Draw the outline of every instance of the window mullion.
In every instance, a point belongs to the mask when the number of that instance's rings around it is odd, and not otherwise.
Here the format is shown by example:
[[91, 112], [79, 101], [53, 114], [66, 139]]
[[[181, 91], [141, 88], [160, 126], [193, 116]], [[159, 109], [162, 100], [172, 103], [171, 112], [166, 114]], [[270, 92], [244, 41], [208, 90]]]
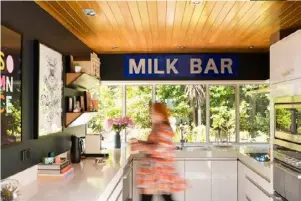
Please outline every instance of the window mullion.
[[154, 103], [156, 100], [156, 86], [154, 83], [152, 86], [152, 102]]
[[235, 113], [235, 120], [236, 128], [235, 126], [236, 136], [236, 143], [240, 143], [240, 120], [239, 122], [240, 116], [240, 89], [239, 85], [236, 85], [235, 88], [235, 106], [236, 104]]
[[210, 129], [209, 131], [210, 127], [210, 99], [209, 86], [210, 85], [206, 84], [206, 142], [209, 143], [210, 143], [210, 137], [209, 139], [210, 133], [209, 135]]
[[122, 115], [125, 116], [127, 115], [126, 110], [126, 85], [122, 85]]

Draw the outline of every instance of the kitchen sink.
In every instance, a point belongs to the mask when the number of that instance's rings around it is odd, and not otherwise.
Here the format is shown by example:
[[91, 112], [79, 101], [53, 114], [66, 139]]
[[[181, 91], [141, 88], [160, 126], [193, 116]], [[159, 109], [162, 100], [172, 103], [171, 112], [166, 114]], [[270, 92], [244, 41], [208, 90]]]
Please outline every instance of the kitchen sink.
[[262, 162], [269, 162], [270, 160], [270, 158], [267, 153], [247, 153], [245, 154], [251, 157], [257, 161]]
[[181, 150], [181, 147], [177, 146], [177, 150], [188, 151], [208, 151], [211, 149], [208, 147], [203, 146], [201, 147], [189, 147], [191, 146], [187, 147], [183, 147]]
[[213, 146], [217, 148], [230, 148], [234, 146], [231, 144], [214, 144]]

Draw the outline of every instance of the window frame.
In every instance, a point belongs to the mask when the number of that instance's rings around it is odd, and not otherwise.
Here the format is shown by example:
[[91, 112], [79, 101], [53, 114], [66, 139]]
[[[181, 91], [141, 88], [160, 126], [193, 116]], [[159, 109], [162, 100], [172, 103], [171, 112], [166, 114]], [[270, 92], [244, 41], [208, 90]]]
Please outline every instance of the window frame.
[[[188, 81], [182, 80], [184, 81], [101, 81], [100, 87], [103, 86], [122, 86], [122, 115], [126, 117], [126, 87], [128, 86], [143, 85], [147, 85], [152, 87], [152, 101], [155, 102], [156, 98], [156, 85], [191, 85], [195, 84], [200, 85], [206, 85], [206, 142], [201, 142], [185, 143], [185, 146], [201, 146], [214, 144], [214, 142], [210, 142], [210, 94], [209, 90], [211, 85], [229, 85], [234, 87], [235, 99], [235, 132], [236, 138], [235, 142], [230, 142], [233, 144], [245, 145], [252, 144], [269, 144], [269, 142], [240, 142], [240, 126], [239, 117], [240, 111], [239, 113], [240, 103], [240, 85], [253, 84], [264, 84], [269, 85], [269, 80], [262, 81], [258, 81], [254, 80], [248, 81], [234, 80], [230, 82], [228, 81]], [[86, 124], [86, 135], [87, 133], [88, 124]], [[270, 111], [270, 118], [272, 114], [272, 111]], [[271, 99], [270, 100], [270, 104], [272, 104]], [[272, 127], [271, 123], [269, 127]], [[271, 131], [270, 133], [270, 139], [271, 137]]]

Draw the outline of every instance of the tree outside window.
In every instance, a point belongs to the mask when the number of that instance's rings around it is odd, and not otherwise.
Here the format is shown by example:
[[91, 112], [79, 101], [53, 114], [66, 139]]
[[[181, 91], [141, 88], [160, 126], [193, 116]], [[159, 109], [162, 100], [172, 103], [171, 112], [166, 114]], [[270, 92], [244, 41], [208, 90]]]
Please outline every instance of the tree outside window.
[[240, 129], [240, 142], [268, 142], [270, 134], [269, 135], [270, 129], [270, 115], [269, 108], [270, 110], [269, 103], [270, 103], [269, 96], [269, 92], [265, 89], [267, 89], [267, 85], [240, 85], [240, 113], [239, 117]]
[[151, 131], [150, 126], [150, 115], [149, 104], [151, 103], [152, 99], [152, 86], [126, 86], [126, 116], [131, 117], [135, 125], [135, 127], [131, 129], [127, 129], [127, 139], [134, 137], [142, 140], [146, 140], [148, 135]]
[[206, 87], [203, 85], [156, 85], [156, 101], [165, 102], [168, 106], [171, 111], [171, 125], [175, 133], [174, 142], [180, 142], [182, 133], [184, 140], [189, 143], [194, 142], [206, 142], [206, 114], [205, 116], [206, 108]]
[[90, 90], [91, 95], [97, 94], [99, 99], [98, 106], [98, 112], [97, 116], [96, 116], [89, 121], [87, 129], [87, 134], [99, 134], [103, 133], [104, 129], [104, 127], [103, 129], [105, 119], [110, 118], [114, 118], [121, 117], [122, 115], [122, 86], [99, 86], [101, 87], [97, 87]]
[[220, 85], [214, 85], [209, 87], [210, 103], [210, 142], [236, 142], [235, 121], [235, 90], [234, 86]]

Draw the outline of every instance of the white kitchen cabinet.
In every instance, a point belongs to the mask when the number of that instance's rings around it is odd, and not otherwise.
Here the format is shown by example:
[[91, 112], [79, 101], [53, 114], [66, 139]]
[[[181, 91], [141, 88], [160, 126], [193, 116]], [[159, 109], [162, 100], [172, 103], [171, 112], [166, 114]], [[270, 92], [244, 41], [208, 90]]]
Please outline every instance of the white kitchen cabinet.
[[[176, 161], [176, 166], [177, 172], [178, 172], [180, 177], [183, 178], [185, 177], [185, 166], [184, 168], [185, 163], [183, 159], [182, 161]], [[184, 195], [184, 191], [182, 191], [180, 192], [174, 193], [173, 195], [173, 199], [176, 201], [183, 201], [185, 200]], [[158, 197], [158, 199], [159, 201], [163, 201], [165, 200], [161, 197]], [[155, 199], [153, 200], [155, 201]]]
[[109, 195], [108, 201], [119, 201], [120, 199], [121, 197], [122, 199], [122, 191], [123, 185], [122, 181], [123, 180], [119, 181], [117, 185], [115, 187], [113, 191], [110, 196]]
[[[291, 80], [271, 85], [271, 97], [273, 98], [277, 97], [290, 96], [294, 96], [301, 95], [301, 78], [296, 79], [292, 80]], [[300, 64], [300, 68], [301, 70], [301, 66]]]
[[246, 198], [246, 194], [245, 189], [246, 184], [245, 167], [241, 162], [238, 162], [238, 201], [249, 201]]
[[139, 162], [140, 164], [139, 160], [134, 160], [133, 163], [133, 182], [132, 180], [133, 186], [133, 201], [140, 201], [140, 198], [138, 189], [136, 187], [136, 173], [139, 166]]
[[[189, 187], [185, 192], [185, 201], [211, 201], [211, 161], [185, 161], [185, 177], [188, 183]], [[235, 200], [230, 200], [233, 201]]]
[[238, 201], [270, 201], [271, 199], [270, 194], [274, 193], [273, 192], [272, 184], [263, 178], [255, 172], [240, 162], [238, 164]]
[[246, 187], [246, 194], [245, 194], [248, 199], [246, 200], [251, 201], [270, 201], [270, 197], [266, 195], [263, 191], [251, 178], [247, 177], [246, 184], [245, 189]]
[[212, 201], [237, 201], [237, 162], [236, 160], [234, 161], [212, 161]]
[[301, 67], [300, 69], [301, 63], [301, 29], [274, 44], [270, 48], [270, 82], [272, 84], [291, 80], [301, 78]]
[[[140, 201], [140, 196], [137, 188], [136, 187], [136, 174], [137, 169], [139, 166], [139, 162], [138, 160], [134, 160], [133, 163], [133, 201]], [[180, 176], [183, 178], [185, 177], [184, 166], [184, 161], [176, 161], [176, 168]], [[174, 200], [179, 201], [184, 201], [184, 191], [176, 193], [174, 193]], [[153, 199], [153, 201], [159, 201], [164, 200], [160, 197], [156, 196]]]

